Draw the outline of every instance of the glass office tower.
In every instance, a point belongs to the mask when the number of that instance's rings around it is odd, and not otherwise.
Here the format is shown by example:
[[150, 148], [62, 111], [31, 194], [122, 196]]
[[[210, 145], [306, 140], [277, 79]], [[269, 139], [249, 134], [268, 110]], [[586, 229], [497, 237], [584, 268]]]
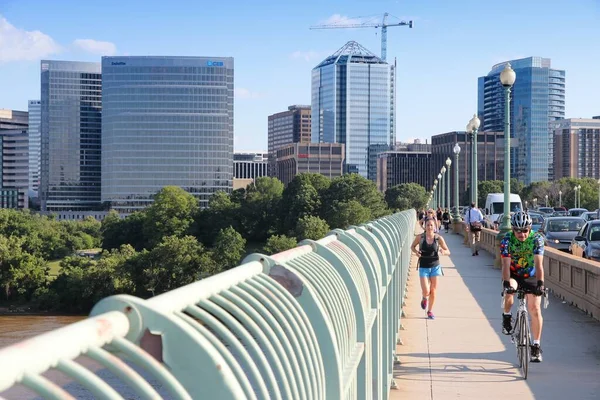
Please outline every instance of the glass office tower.
[[[528, 185], [532, 182], [553, 180], [553, 121], [565, 118], [565, 70], [551, 69], [551, 59], [537, 57], [530, 57], [522, 59], [508, 61], [516, 73], [516, 80], [511, 93], [511, 137], [516, 139], [511, 145], [511, 175]], [[494, 65], [488, 75], [478, 79], [478, 112], [482, 121], [482, 130], [501, 132], [504, 128], [504, 90], [499, 80], [499, 75], [507, 62]]]
[[101, 146], [101, 76], [99, 63], [63, 61], [51, 61], [41, 60], [41, 175], [39, 191], [42, 211], [84, 211], [97, 210], [100, 206], [101, 162], [100, 158]]
[[38, 197], [39, 184], [40, 178], [40, 166], [41, 144], [40, 136], [41, 114], [41, 100], [28, 100], [28, 126], [29, 148], [29, 197]]
[[312, 72], [312, 119], [311, 142], [341, 143], [345, 144], [345, 165], [344, 169], [346, 173], [358, 173], [374, 181], [376, 180], [376, 168], [369, 168], [369, 158], [371, 157], [373, 166], [378, 154], [370, 149], [389, 150], [395, 141], [395, 67], [382, 60], [356, 42], [351, 41], [314, 68]]
[[143, 209], [152, 203], [154, 195], [165, 186], [179, 186], [198, 198], [202, 207], [207, 207], [209, 197], [217, 191], [231, 192], [233, 181], [233, 128], [234, 72], [233, 58], [185, 57], [102, 57], [103, 84], [102, 147], [102, 200], [118, 211], [128, 213]]

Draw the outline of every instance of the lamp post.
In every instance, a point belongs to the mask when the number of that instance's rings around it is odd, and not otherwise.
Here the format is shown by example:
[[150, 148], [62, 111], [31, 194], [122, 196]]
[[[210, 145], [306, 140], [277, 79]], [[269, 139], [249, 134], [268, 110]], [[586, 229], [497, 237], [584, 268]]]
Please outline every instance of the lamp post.
[[548, 207], [548, 195], [545, 195], [545, 206]]
[[440, 184], [437, 191], [437, 203], [438, 207], [441, 207], [441, 195], [440, 197], [441, 191], [443, 186], [441, 181], [442, 177], [441, 172], [437, 174], [437, 181]]
[[[559, 207], [562, 207], [562, 192], [563, 191], [559, 190]], [[599, 181], [600, 183], [600, 180]]]
[[478, 142], [477, 138], [478, 130], [480, 126], [480, 121], [478, 117], [474, 114], [472, 118], [467, 125], [467, 132], [471, 137], [472, 162], [471, 169], [472, 173], [471, 180], [471, 202], [477, 206], [478, 200], [478, 173], [477, 152]]
[[598, 180], [599, 190], [599, 197], [598, 201], [599, 201], [598, 207], [600, 210], [600, 179]]
[[525, 211], [529, 210], [528, 209], [528, 202], [526, 199], [525, 204]]
[[459, 193], [458, 195], [459, 189], [459, 179], [458, 166], [459, 168], [458, 160], [461, 149], [458, 143], [456, 143], [453, 149], [455, 156], [455, 180], [454, 203], [454, 208], [455, 206], [454, 215], [454, 220], [459, 223], [461, 219], [459, 212]]
[[534, 209], [537, 209], [537, 198], [534, 198], [533, 201], [534, 205]]
[[433, 209], [435, 210], [437, 207], [437, 193], [436, 189], [438, 181], [438, 179], [434, 179], [433, 192], [433, 202], [434, 206]]
[[503, 219], [502, 225], [500, 228], [500, 232], [507, 232], [511, 229], [509, 216], [510, 214], [510, 97], [511, 89], [516, 79], [516, 74], [508, 62], [500, 75], [500, 80], [505, 92], [504, 128], [504, 201], [504, 215], [507, 217]]
[[441, 201], [440, 201], [442, 209], [443, 209], [446, 207], [445, 198], [445, 186], [444, 184], [447, 177], [446, 178], [445, 172], [446, 174], [446, 169], [444, 165], [441, 170], [442, 179], [441, 182]]
[[578, 198], [578, 207], [581, 208], [581, 185], [578, 185], [578, 192], [577, 190]]
[[452, 162], [450, 158], [451, 157], [448, 157], [445, 162], [448, 175], [446, 177], [447, 182], [446, 189], [446, 209], [447, 207], [450, 212], [451, 208], [451, 204], [450, 200], [451, 196], [450, 191], [451, 193], [450, 185], [450, 181], [451, 181], [450, 177], [451, 173], [450, 167]]

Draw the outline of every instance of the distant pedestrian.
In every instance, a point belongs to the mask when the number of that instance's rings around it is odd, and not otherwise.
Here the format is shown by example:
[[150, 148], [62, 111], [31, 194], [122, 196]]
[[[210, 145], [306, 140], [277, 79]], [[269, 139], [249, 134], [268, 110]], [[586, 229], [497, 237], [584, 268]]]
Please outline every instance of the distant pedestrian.
[[449, 233], [450, 215], [449, 210], [446, 208], [443, 213], [442, 216], [442, 221], [445, 228], [445, 233]]
[[476, 206], [474, 202], [472, 202], [470, 207], [467, 211], [465, 215], [465, 219], [468, 231], [469, 243], [471, 247], [472, 252], [472, 256], [477, 256], [479, 255], [478, 251], [480, 246], [481, 232], [484, 221], [483, 215], [479, 209]]
[[443, 275], [439, 257], [441, 255], [450, 255], [450, 252], [445, 241], [442, 237], [435, 233], [436, 223], [434, 219], [428, 218], [425, 222], [425, 232], [417, 236], [412, 244], [411, 249], [413, 253], [419, 256], [418, 266], [420, 281], [422, 292], [421, 308], [427, 311], [427, 318], [431, 319], [435, 318], [432, 310], [436, 299], [437, 281], [439, 276]]

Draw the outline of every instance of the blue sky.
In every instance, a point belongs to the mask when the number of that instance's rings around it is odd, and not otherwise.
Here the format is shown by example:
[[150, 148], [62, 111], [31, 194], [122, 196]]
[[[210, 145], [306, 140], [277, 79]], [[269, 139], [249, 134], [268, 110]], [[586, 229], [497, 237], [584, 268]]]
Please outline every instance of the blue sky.
[[565, 69], [567, 78], [567, 117], [589, 117], [600, 114], [600, 56], [598, 44], [600, 37], [600, 0], [508, 0], [491, 2], [470, 0], [371, 0], [285, 1], [243, 0], [201, 1], [108, 0], [87, 2], [71, 0], [0, 0], [0, 108], [27, 109], [27, 99], [39, 98], [39, 59], [99, 61], [101, 55], [178, 55], [231, 56], [235, 58], [235, 151], [267, 149], [267, 115], [286, 110], [290, 104], [310, 104], [310, 74], [313, 67], [350, 40], [356, 40], [376, 54], [380, 54], [380, 31], [374, 28], [325, 30], [309, 30], [310, 26], [332, 19], [382, 15], [386, 11], [399, 18], [415, 20], [415, 28], [397, 27], [388, 28], [388, 60], [398, 60], [397, 140], [428, 139], [438, 133], [463, 129], [476, 110], [477, 98], [477, 77], [487, 74], [493, 64], [511, 59], [532, 56], [550, 57], [554, 68]]

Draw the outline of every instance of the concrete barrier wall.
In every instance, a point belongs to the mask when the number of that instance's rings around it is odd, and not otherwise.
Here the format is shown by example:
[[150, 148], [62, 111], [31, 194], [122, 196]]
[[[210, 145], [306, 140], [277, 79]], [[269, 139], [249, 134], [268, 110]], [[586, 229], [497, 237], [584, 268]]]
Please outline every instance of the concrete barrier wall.
[[[600, 319], [600, 263], [572, 255], [546, 246], [544, 259], [545, 285], [552, 290], [554, 294], [589, 314], [596, 319]], [[498, 231], [483, 228], [481, 234], [481, 247], [496, 258], [498, 250], [496, 240]], [[466, 237], [465, 224], [455, 224], [455, 232]]]

